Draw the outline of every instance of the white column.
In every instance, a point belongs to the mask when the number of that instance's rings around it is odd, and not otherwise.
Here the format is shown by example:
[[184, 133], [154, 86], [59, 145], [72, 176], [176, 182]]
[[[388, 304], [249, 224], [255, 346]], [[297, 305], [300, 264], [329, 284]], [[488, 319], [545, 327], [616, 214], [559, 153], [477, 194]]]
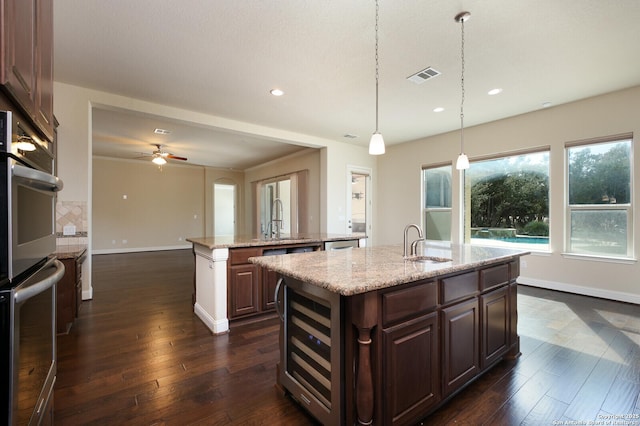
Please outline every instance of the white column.
[[226, 333], [229, 329], [229, 322], [227, 316], [227, 260], [229, 256], [229, 252], [228, 248], [222, 248], [210, 250], [203, 246], [194, 244], [194, 250], [196, 262], [196, 301], [194, 307], [194, 312], [214, 334]]

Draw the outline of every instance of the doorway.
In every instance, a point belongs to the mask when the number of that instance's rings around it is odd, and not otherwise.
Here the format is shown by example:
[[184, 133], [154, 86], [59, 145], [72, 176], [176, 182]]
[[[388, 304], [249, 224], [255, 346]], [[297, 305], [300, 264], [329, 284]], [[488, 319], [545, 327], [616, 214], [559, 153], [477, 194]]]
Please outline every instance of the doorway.
[[236, 185], [230, 184], [214, 183], [213, 206], [214, 218], [214, 236], [235, 236], [235, 213], [236, 207], [235, 203], [236, 195]]

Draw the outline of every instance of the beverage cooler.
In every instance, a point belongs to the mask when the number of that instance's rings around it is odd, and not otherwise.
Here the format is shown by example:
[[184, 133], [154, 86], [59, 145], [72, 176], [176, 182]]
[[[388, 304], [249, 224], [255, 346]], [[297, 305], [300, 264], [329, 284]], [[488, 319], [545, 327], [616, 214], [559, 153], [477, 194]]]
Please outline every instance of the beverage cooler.
[[341, 358], [342, 332], [341, 316], [342, 310], [340, 296], [318, 287], [287, 277], [279, 279], [276, 291], [276, 307], [283, 323], [282, 334], [283, 344], [278, 375], [278, 383], [303, 407], [324, 424], [342, 424], [342, 404], [344, 389], [342, 378], [344, 363]]

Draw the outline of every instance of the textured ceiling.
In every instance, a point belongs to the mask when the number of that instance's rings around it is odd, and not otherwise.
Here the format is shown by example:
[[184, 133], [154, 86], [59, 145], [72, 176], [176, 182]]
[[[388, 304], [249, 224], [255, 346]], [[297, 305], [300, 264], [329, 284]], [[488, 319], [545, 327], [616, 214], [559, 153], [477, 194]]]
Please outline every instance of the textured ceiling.
[[[275, 1], [253, 0], [63, 0], [54, 2], [55, 81], [66, 83], [261, 126], [327, 139], [366, 145], [375, 125], [374, 0], [281, 0]], [[461, 10], [470, 10], [472, 17], [465, 25], [465, 125], [474, 125], [540, 109], [545, 101], [556, 105], [640, 84], [640, 57], [638, 53], [640, 0], [431, 0], [380, 0], [379, 46], [380, 66], [380, 130], [389, 145], [454, 130], [459, 127], [460, 89], [460, 26], [453, 18]], [[174, 154], [188, 156], [191, 163], [242, 169], [309, 144], [300, 136], [299, 146], [285, 145], [256, 134], [239, 135], [226, 129], [203, 128], [176, 121], [171, 117], [125, 116], [126, 111], [94, 111], [95, 154], [130, 156], [135, 152], [152, 151], [153, 134], [148, 132], [151, 121], [180, 129], [166, 144]], [[422, 84], [411, 83], [405, 78], [430, 65], [443, 74]], [[286, 91], [279, 99], [268, 93], [275, 86]], [[504, 92], [490, 97], [486, 91], [499, 86]], [[435, 107], [444, 107], [444, 112], [433, 113]], [[355, 139], [344, 139], [345, 134], [357, 135]]]

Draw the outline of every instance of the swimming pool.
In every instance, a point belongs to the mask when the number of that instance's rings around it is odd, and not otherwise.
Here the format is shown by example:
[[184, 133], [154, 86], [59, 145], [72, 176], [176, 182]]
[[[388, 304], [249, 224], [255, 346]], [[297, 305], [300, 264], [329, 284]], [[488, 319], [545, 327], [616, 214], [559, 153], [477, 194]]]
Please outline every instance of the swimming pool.
[[543, 237], [515, 236], [517, 237], [500, 238], [496, 238], [495, 240], [507, 242], [519, 243], [534, 244], [549, 244], [549, 237]]

